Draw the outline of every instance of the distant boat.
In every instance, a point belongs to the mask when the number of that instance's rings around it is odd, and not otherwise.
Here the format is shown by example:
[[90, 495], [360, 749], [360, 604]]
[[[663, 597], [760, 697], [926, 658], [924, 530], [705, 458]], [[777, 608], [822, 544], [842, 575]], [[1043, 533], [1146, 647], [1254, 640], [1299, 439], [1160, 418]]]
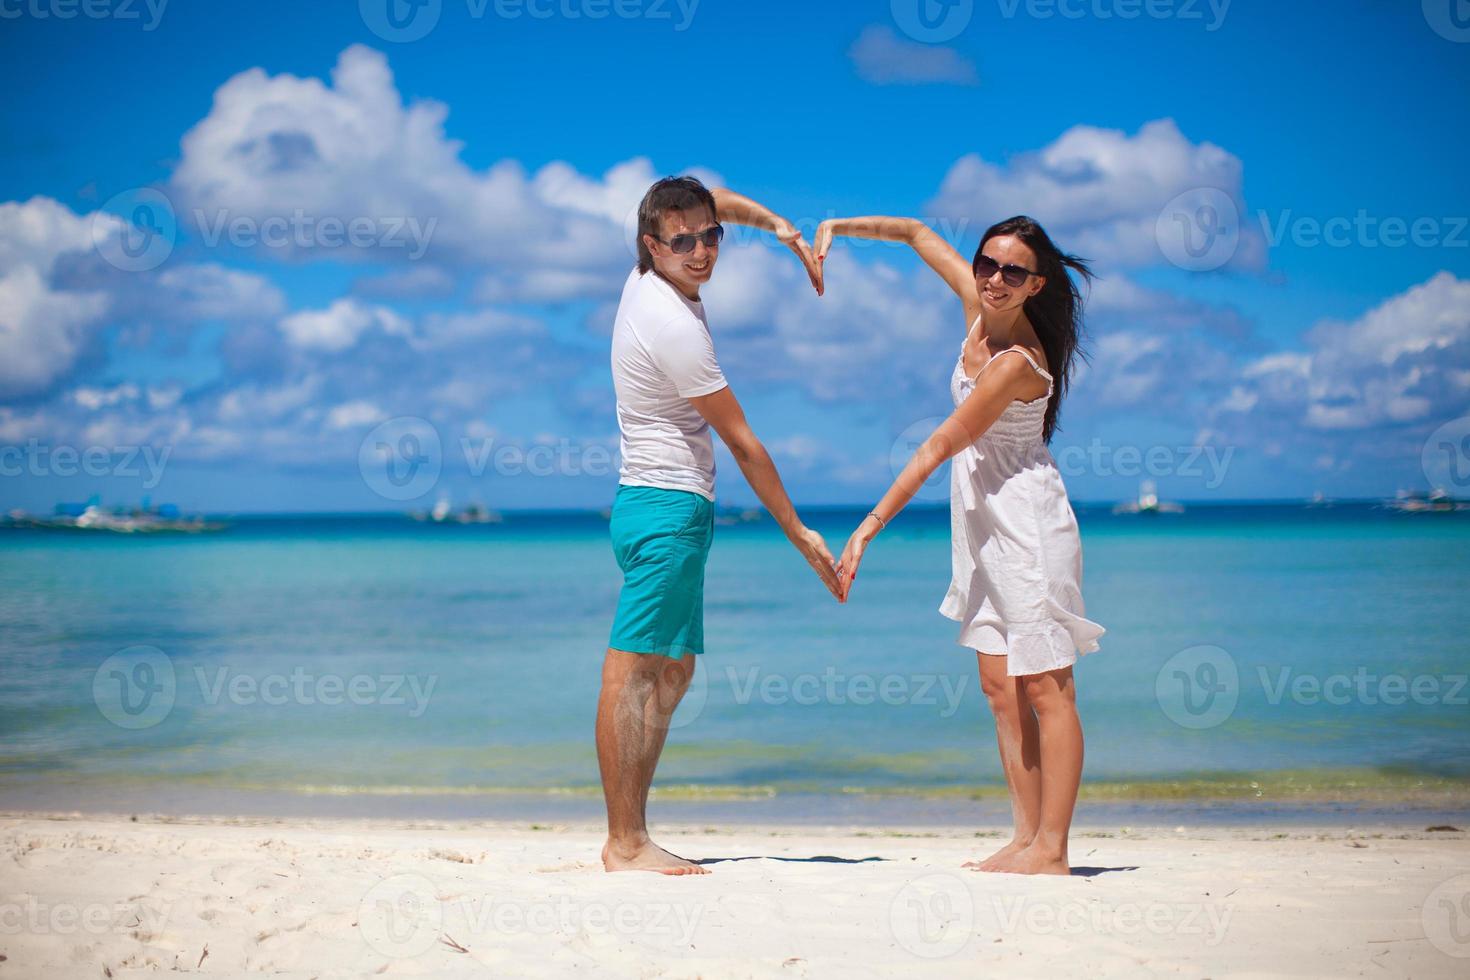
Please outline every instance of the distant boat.
[[1441, 513], [1451, 513], [1470, 509], [1470, 502], [1456, 500], [1442, 489], [1436, 489], [1426, 495], [1421, 492], [1401, 491], [1393, 501], [1386, 501], [1383, 506], [1396, 512], [1410, 514]]
[[47, 517], [27, 514], [21, 511], [11, 511], [5, 524], [14, 527], [51, 530], [102, 531], [121, 533], [198, 533], [222, 530], [229, 525], [222, 522], [205, 521], [201, 516], [184, 517], [173, 504], [155, 508], [146, 504], [128, 511], [104, 508], [95, 495], [85, 506], [70, 504], [57, 505], [53, 516]]
[[437, 523], [472, 524], [502, 524], [504, 519], [500, 513], [489, 509], [478, 503], [472, 503], [458, 512], [454, 511], [449, 496], [441, 496], [429, 513], [415, 511], [411, 516], [416, 520]]
[[1335, 502], [1327, 497], [1321, 491], [1317, 491], [1306, 504], [1307, 509], [1329, 509], [1335, 507]]
[[460, 524], [496, 524], [503, 523], [503, 516], [497, 512], [486, 508], [478, 503], [472, 503], [452, 518]]
[[1159, 501], [1156, 486], [1153, 481], [1144, 481], [1140, 486], [1139, 497], [1134, 501], [1121, 502], [1113, 508], [1113, 513], [1119, 515], [1151, 515], [1184, 513], [1184, 507], [1176, 503]]

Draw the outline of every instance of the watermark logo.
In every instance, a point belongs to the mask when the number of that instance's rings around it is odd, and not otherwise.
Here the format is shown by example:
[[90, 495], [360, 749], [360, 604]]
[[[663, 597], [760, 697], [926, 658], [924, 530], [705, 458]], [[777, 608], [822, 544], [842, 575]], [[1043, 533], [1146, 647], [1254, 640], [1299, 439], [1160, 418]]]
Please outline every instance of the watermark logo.
[[153, 490], [161, 483], [172, 446], [99, 446], [44, 445], [33, 436], [24, 446], [0, 446], [0, 477], [41, 476], [74, 477], [78, 475], [132, 479], [142, 478], [142, 489]]
[[105, 261], [123, 272], [143, 272], [157, 268], [171, 255], [178, 238], [177, 218], [170, 200], [154, 188], [135, 188], [112, 196], [92, 218], [92, 234], [94, 247]]
[[370, 31], [382, 39], [391, 43], [409, 43], [424, 38], [437, 26], [442, 12], [442, 0], [358, 0], [361, 18]]
[[[691, 665], [687, 668], [693, 672], [687, 687], [670, 717], [665, 704], [658, 703], [659, 718], [667, 718], [667, 728], [670, 732], [693, 724], [701, 717], [708, 703], [709, 690], [708, 671], [697, 667], [697, 658], [686, 658]], [[667, 696], [663, 693], [670, 689], [671, 678], [666, 676], [651, 697], [657, 700]], [[670, 660], [661, 667], [665, 673], [686, 669], [683, 661]]]
[[443, 463], [442, 442], [436, 426], [424, 419], [412, 416], [401, 416], [383, 422], [369, 432], [359, 446], [359, 471], [368, 487], [387, 500], [404, 501], [420, 497], [431, 490], [439, 478]]
[[137, 645], [121, 650], [102, 662], [93, 677], [93, 700], [104, 718], [121, 728], [135, 730], [153, 727], [165, 719], [174, 706], [177, 690], [177, 678], [172, 660], [155, 646]]
[[145, 33], [157, 30], [170, 0], [0, 0], [0, 21], [29, 17], [39, 20], [72, 20], [80, 16], [90, 20], [138, 21]]
[[1470, 874], [1462, 874], [1440, 884], [1426, 897], [1421, 913], [1425, 935], [1438, 950], [1450, 957], [1460, 959], [1470, 958]]
[[1435, 430], [1425, 442], [1421, 458], [1424, 472], [1430, 487], [1458, 494], [1470, 492], [1470, 416], [1464, 416], [1445, 423]]
[[82, 935], [95, 937], [126, 934], [137, 940], [143, 933], [160, 936], [166, 928], [173, 909], [172, 903], [159, 903], [155, 898], [140, 896], [127, 902], [105, 903], [98, 902], [81, 904], [67, 903], [50, 904], [28, 894], [22, 900], [0, 903], [0, 935], [13, 936], [24, 933], [72, 937]]
[[1054, 458], [1059, 471], [1063, 476], [1082, 476], [1137, 478], [1141, 477], [1201, 480], [1206, 490], [1216, 490], [1223, 484], [1236, 451], [1234, 446], [1218, 447], [1211, 445], [1176, 446], [1156, 445], [1146, 447], [1135, 445], [1112, 446], [1095, 437], [1086, 445], [1069, 445], [1057, 449]]
[[1013, 935], [1020, 933], [1043, 936], [1064, 935], [1092, 935], [1100, 937], [1124, 937], [1144, 934], [1188, 936], [1194, 943], [1216, 948], [1225, 940], [1234, 906], [1211, 903], [1120, 902], [1071, 900], [1058, 903], [1037, 900], [1024, 896], [992, 898], [992, 908], [1003, 932]]
[[[677, 33], [690, 29], [701, 0], [465, 0], [465, 14], [472, 21], [480, 21], [490, 16], [502, 20], [514, 21], [522, 19], [545, 21], [554, 19], [599, 21], [613, 17], [624, 20], [669, 21]], [[438, 26], [443, 10], [443, 0], [359, 0], [359, 13], [366, 27], [377, 36], [392, 43], [407, 43], [423, 39]]]
[[1430, 27], [1444, 39], [1457, 43], [1470, 43], [1470, 0], [1422, 0], [1423, 14]]
[[1186, 271], [1203, 272], [1219, 269], [1233, 258], [1240, 244], [1241, 228], [1239, 209], [1231, 196], [1216, 188], [1205, 187], [1189, 190], [1176, 196], [1165, 205], [1156, 220], [1155, 235], [1161, 252], [1170, 263]]
[[1188, 648], [1175, 654], [1163, 665], [1156, 677], [1156, 699], [1164, 714], [1173, 722], [1187, 729], [1207, 729], [1223, 724], [1233, 713], [1240, 697], [1240, 684], [1237, 664], [1230, 654], [1218, 646], [1201, 645]]
[[952, 956], [964, 947], [973, 936], [975, 924], [974, 900], [966, 884], [954, 875], [938, 873], [921, 877], [907, 883], [899, 892], [890, 905], [889, 920], [893, 937], [910, 953], [926, 959], [936, 959]]
[[[890, 469], [895, 479], [901, 474], [909, 461], [914, 455], [945, 421], [946, 417], [934, 416], [914, 422], [903, 430], [893, 442], [889, 456]], [[950, 498], [949, 475], [950, 464], [946, 463], [935, 470], [922, 484], [915, 488], [914, 499], [928, 501], [942, 501]]]
[[736, 703], [744, 706], [756, 700], [765, 705], [871, 705], [931, 707], [937, 709], [940, 718], [952, 717], [961, 705], [971, 675], [927, 674], [895, 674], [877, 675], [865, 673], [846, 674], [829, 665], [821, 674], [804, 673], [793, 676], [763, 672], [759, 666], [752, 666], [743, 672], [732, 666], [726, 666], [726, 675]]
[[377, 706], [406, 709], [408, 717], [418, 719], [427, 710], [439, 678], [437, 674], [356, 674], [349, 676], [333, 673], [315, 674], [298, 665], [289, 673], [249, 674], [225, 665], [209, 669], [197, 665], [192, 671], [203, 703], [212, 708], [225, 704], [241, 707], [298, 705], [303, 706]]
[[1031, 19], [1047, 20], [1057, 17], [1069, 20], [1095, 19], [1101, 21], [1119, 20], [1128, 21], [1144, 18], [1155, 20], [1176, 20], [1182, 22], [1200, 22], [1208, 34], [1218, 31], [1224, 24], [1233, 0], [997, 0], [1002, 18], [1013, 19], [1022, 11]]
[[432, 882], [421, 875], [404, 873], [380, 881], [365, 894], [359, 906], [357, 925], [365, 941], [374, 951], [394, 959], [412, 958], [427, 952], [439, 937], [443, 926], [443, 909]]
[[1256, 214], [1268, 247], [1275, 247], [1286, 241], [1299, 248], [1402, 248], [1406, 247], [1460, 249], [1470, 248], [1470, 240], [1466, 234], [1470, 226], [1470, 216], [1378, 216], [1360, 208], [1352, 216], [1337, 215], [1322, 219], [1313, 216], [1298, 215], [1288, 208], [1274, 217], [1263, 209]]
[[224, 243], [239, 249], [268, 249], [282, 254], [320, 250], [399, 251], [410, 261], [417, 261], [427, 253], [438, 225], [437, 215], [422, 219], [415, 215], [319, 215], [298, 207], [289, 214], [276, 214], [263, 217], [232, 213], [227, 209], [215, 209], [212, 213], [196, 207], [190, 216], [203, 244], [212, 250]]
[[928, 44], [942, 44], [959, 36], [970, 24], [974, 11], [974, 0], [891, 0], [890, 7], [893, 20], [904, 34], [917, 41]]
[[[358, 674], [316, 673], [298, 665], [287, 672], [249, 673], [225, 664], [209, 668], [197, 666], [183, 676], [197, 685], [198, 703], [207, 709], [290, 706], [337, 708], [342, 706], [394, 708], [404, 710], [409, 718], [418, 719], [427, 711], [439, 679], [438, 674]], [[152, 646], [132, 646], [106, 659], [93, 677], [93, 698], [103, 716], [124, 729], [150, 728], [163, 720], [178, 701], [180, 677], [170, 657]]]
[[1274, 708], [1289, 698], [1295, 705], [1310, 706], [1325, 705], [1339, 707], [1353, 704], [1371, 706], [1381, 705], [1396, 706], [1412, 703], [1426, 707], [1440, 705], [1466, 706], [1470, 701], [1465, 693], [1470, 677], [1464, 674], [1421, 674], [1412, 676], [1394, 673], [1379, 675], [1360, 665], [1352, 674], [1340, 672], [1324, 676], [1310, 673], [1297, 673], [1291, 665], [1283, 665], [1271, 670], [1264, 666], [1257, 666], [1258, 677], [1267, 702]]

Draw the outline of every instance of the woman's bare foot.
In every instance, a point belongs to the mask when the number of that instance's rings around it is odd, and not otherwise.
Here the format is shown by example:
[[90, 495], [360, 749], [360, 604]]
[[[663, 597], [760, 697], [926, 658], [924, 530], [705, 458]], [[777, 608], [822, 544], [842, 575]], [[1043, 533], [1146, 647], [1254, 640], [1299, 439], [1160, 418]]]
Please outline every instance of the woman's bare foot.
[[962, 867], [969, 869], [987, 872], [997, 870], [997, 865], [1029, 846], [1031, 842], [1030, 838], [1023, 839], [1018, 837], [1013, 840], [983, 860], [967, 862]]
[[1071, 874], [1070, 868], [1065, 850], [1059, 852], [1043, 848], [1034, 843], [1026, 848], [1009, 856], [996, 864], [992, 870], [1003, 873], [1056, 875], [1067, 876]]
[[604, 845], [602, 858], [606, 872], [625, 871], [646, 871], [669, 875], [687, 875], [710, 874], [709, 870], [667, 851], [645, 838], [641, 844], [614, 847], [611, 841]]

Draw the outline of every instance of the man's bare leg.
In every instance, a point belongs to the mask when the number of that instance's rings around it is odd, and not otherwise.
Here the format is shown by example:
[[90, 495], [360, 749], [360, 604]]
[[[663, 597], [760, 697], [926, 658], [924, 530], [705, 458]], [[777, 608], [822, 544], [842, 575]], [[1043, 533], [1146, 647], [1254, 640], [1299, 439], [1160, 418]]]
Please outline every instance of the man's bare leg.
[[1007, 657], [978, 653], [982, 690], [988, 701], [994, 720], [1000, 756], [1013, 812], [1013, 839], [984, 860], [966, 863], [964, 867], [984, 871], [998, 870], [1002, 862], [1031, 845], [1040, 822], [1042, 805], [1042, 776], [1037, 718], [1026, 696], [1021, 677], [1007, 676]]
[[696, 658], [689, 655], [678, 661], [667, 657], [607, 649], [596, 726], [596, 741], [608, 816], [608, 839], [602, 853], [606, 871], [642, 870], [668, 874], [707, 874], [708, 870], [656, 846], [648, 836], [646, 822], [647, 799], [656, 767], [667, 736], [669, 723], [692, 678]]

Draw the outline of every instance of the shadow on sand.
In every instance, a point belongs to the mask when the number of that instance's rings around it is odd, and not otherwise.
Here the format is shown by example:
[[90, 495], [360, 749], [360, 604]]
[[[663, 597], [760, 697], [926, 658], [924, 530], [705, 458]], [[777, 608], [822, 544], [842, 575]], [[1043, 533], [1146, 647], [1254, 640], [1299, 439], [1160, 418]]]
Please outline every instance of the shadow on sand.
[[769, 856], [753, 856], [717, 858], [703, 858], [693, 862], [700, 865], [708, 865], [726, 862], [731, 862], [755, 860], [771, 860], [784, 862], [801, 863], [859, 864], [873, 862], [879, 862], [887, 860], [876, 856], [860, 859], [823, 855], [801, 858]]

